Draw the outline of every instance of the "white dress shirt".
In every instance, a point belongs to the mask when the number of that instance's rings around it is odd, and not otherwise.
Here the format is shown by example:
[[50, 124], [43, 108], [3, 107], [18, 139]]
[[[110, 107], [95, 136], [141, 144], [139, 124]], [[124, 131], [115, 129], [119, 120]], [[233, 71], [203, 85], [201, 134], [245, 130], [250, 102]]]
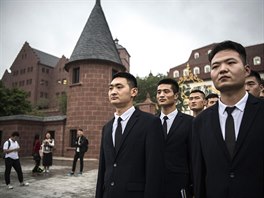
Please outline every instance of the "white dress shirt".
[[122, 129], [122, 135], [124, 132], [124, 130], [127, 124], [130, 117], [131, 117], [135, 110], [135, 107], [133, 106], [130, 108], [120, 116], [118, 116], [115, 112], [114, 115], [115, 119], [113, 123], [112, 132], [113, 145], [115, 146], [115, 133], [118, 123], [118, 118], [121, 117], [122, 119], [121, 123]]
[[[248, 97], [248, 93], [246, 91], [246, 93], [242, 99], [233, 106], [237, 106], [236, 107], [232, 113], [233, 119], [234, 119], [235, 137], [237, 139], [239, 132], [240, 127], [244, 112], [244, 111]], [[227, 117], [227, 113], [225, 110], [227, 106], [223, 102], [222, 104], [221, 99], [220, 97], [219, 104], [218, 112], [219, 114], [219, 119], [222, 133], [223, 137], [224, 141], [225, 139], [225, 124]]]
[[178, 111], [176, 108], [175, 110], [167, 115], [165, 115], [165, 114], [161, 112], [160, 117], [162, 123], [162, 125], [164, 121], [163, 117], [164, 119], [164, 116], [167, 116], [168, 117], [167, 122], [167, 134], [168, 134], [175, 118], [177, 115]]
[[[9, 150], [16, 149], [20, 148], [19, 145], [17, 141], [13, 141], [10, 137], [10, 139], [4, 143], [3, 149], [5, 150]], [[16, 151], [12, 151], [14, 152], [7, 153], [5, 154], [5, 158], [19, 159], [18, 152]], [[8, 141], [10, 141], [10, 146], [8, 149]]]

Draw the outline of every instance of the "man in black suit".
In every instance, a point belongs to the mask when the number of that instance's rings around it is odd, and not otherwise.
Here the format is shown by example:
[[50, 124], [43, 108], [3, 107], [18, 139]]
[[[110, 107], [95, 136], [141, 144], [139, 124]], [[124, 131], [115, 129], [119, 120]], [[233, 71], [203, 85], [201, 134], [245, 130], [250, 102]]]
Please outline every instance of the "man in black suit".
[[216, 45], [208, 56], [211, 63], [211, 77], [215, 87], [220, 91], [220, 99], [217, 104], [205, 110], [199, 115], [195, 119], [193, 123], [193, 164], [194, 186], [195, 198], [264, 198], [264, 131], [263, 127], [264, 105], [263, 101], [247, 93], [244, 86], [246, 77], [249, 75], [250, 71], [249, 67], [246, 63], [246, 54], [245, 49], [241, 44], [230, 41], [226, 41]]
[[159, 81], [158, 84], [156, 98], [159, 105], [161, 109], [160, 118], [163, 124], [164, 128], [165, 147], [164, 151], [165, 167], [165, 182], [163, 198], [177, 198], [181, 197], [181, 190], [191, 194], [191, 178], [190, 174], [191, 162], [191, 156], [190, 152], [191, 148], [191, 137], [192, 121], [193, 117], [185, 114], [176, 109], [177, 98], [178, 100], [179, 87], [178, 83], [174, 79], [166, 78]]
[[133, 106], [134, 99], [138, 92], [136, 78], [131, 74], [124, 72], [119, 72], [114, 75], [112, 81], [109, 86], [109, 100], [116, 110], [114, 114], [114, 118], [107, 123], [103, 128], [102, 133], [101, 145], [98, 175], [96, 191], [96, 198], [162, 198], [162, 189], [163, 179], [164, 161], [163, 154], [164, 144], [161, 121], [153, 115], [140, 111]]
[[74, 158], [72, 166], [72, 171], [67, 175], [73, 176], [76, 168], [76, 164], [79, 157], [80, 160], [80, 172], [78, 174], [79, 176], [82, 175], [83, 171], [83, 160], [85, 152], [87, 152], [88, 148], [88, 143], [89, 145], [88, 139], [83, 135], [83, 131], [82, 129], [78, 129], [77, 132], [77, 137], [75, 141], [75, 148], [76, 146]]

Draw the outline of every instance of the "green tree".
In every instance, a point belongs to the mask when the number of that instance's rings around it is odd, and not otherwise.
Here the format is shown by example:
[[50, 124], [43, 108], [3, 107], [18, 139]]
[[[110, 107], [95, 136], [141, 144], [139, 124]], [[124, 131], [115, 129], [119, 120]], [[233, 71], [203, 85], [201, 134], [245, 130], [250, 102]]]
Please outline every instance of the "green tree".
[[0, 81], [0, 116], [7, 116], [11, 115], [24, 114], [31, 111], [31, 105], [29, 101], [27, 100], [28, 94], [24, 91], [17, 88], [9, 89], [5, 87], [2, 81]]
[[65, 94], [63, 94], [58, 98], [59, 102], [59, 106], [60, 112], [62, 112], [65, 116], [67, 112], [67, 95]]
[[150, 94], [150, 98], [154, 103], [156, 100], [156, 95], [157, 83], [162, 79], [168, 76], [166, 76], [162, 74], [157, 74], [155, 77], [151, 72], [147, 77], [139, 78], [141, 77], [136, 77], [137, 79], [139, 92], [136, 98], [135, 97], [135, 102], [138, 103], [144, 102], [144, 101], [146, 98], [148, 92]]

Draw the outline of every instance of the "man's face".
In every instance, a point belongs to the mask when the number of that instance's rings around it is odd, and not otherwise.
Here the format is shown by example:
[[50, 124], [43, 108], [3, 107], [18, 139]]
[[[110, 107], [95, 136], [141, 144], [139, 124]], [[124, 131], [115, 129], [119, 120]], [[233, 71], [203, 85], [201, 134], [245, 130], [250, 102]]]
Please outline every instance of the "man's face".
[[77, 136], [79, 137], [83, 135], [83, 131], [79, 130], [77, 132]]
[[248, 76], [250, 71], [248, 66], [245, 66], [242, 61], [239, 55], [236, 51], [230, 50], [224, 50], [217, 53], [216, 53], [211, 62], [211, 78], [216, 88], [217, 89], [222, 92], [229, 91], [234, 91], [244, 89], [244, 85], [246, 76]]
[[164, 107], [176, 105], [176, 101], [178, 97], [178, 94], [173, 92], [173, 91], [170, 84], [160, 84], [157, 88], [157, 92], [156, 97], [158, 104], [160, 107]]
[[126, 107], [129, 104], [133, 103], [133, 99], [137, 94], [137, 88], [130, 88], [126, 78], [116, 77], [118, 78], [113, 79], [109, 86], [109, 89], [108, 94], [110, 103], [114, 106], [118, 108]]
[[189, 108], [193, 111], [199, 111], [203, 110], [205, 105], [206, 105], [206, 102], [202, 94], [198, 92], [194, 92], [196, 93], [191, 93], [189, 97]]
[[249, 76], [248, 78], [247, 76], [245, 83], [245, 87], [246, 91], [247, 91], [256, 97], [259, 97], [260, 95], [260, 91], [261, 93], [262, 86], [257, 80], [255, 76]]
[[218, 98], [209, 98], [207, 101], [207, 107], [209, 107], [215, 104], [218, 100]]

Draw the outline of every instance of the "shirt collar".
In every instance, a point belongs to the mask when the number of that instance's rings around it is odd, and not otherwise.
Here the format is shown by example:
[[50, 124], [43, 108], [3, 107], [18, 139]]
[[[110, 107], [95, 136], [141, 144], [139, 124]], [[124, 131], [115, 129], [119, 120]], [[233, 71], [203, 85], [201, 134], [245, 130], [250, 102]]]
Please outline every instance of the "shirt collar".
[[167, 115], [165, 115], [162, 111], [160, 117], [162, 120], [164, 116], [167, 116], [169, 120], [175, 118], [178, 112], [178, 111], [176, 108], [175, 110]]
[[123, 121], [124, 121], [130, 117], [134, 112], [135, 111], [135, 107], [133, 106], [130, 108], [120, 116], [119, 116], [115, 113], [114, 112], [114, 116], [116, 120], [120, 117], [121, 117]]
[[[248, 97], [248, 93], [246, 91], [246, 94], [241, 98], [243, 99], [239, 99], [241, 100], [237, 102], [234, 106], [236, 106], [236, 108], [242, 112], [244, 111], [245, 107]], [[225, 112], [225, 108], [226, 110], [227, 105], [226, 105], [219, 100], [219, 112], [222, 114], [226, 113]]]

